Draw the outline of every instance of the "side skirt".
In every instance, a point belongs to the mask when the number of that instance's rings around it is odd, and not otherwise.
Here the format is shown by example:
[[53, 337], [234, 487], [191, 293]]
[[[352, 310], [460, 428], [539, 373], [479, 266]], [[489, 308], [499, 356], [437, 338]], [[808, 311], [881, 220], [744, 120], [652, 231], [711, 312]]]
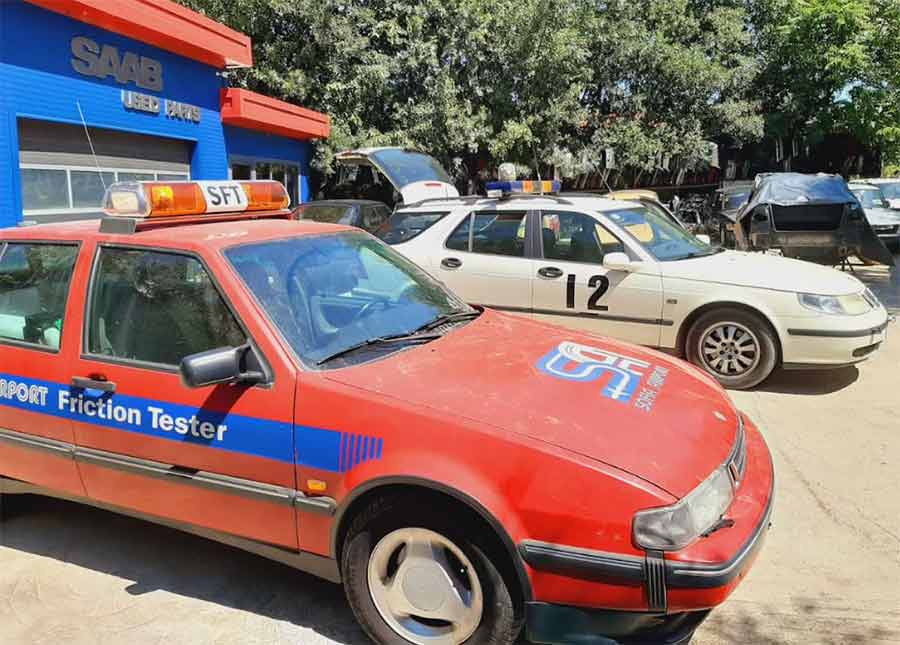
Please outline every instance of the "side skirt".
[[279, 562], [293, 568], [337, 584], [341, 583], [340, 571], [337, 563], [334, 559], [303, 551], [297, 552], [203, 527], [146, 514], [86, 498], [70, 495], [17, 480], [0, 477], [0, 494], [34, 494], [74, 502], [164, 526], [214, 541]]

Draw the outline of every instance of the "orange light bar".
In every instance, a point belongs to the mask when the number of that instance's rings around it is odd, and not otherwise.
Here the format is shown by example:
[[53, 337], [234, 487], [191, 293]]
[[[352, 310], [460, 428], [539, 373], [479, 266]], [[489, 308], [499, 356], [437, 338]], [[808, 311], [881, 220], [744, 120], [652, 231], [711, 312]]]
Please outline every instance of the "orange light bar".
[[108, 215], [136, 218], [175, 217], [287, 209], [290, 204], [290, 198], [284, 186], [280, 182], [267, 180], [263, 181], [227, 181], [121, 182], [110, 186], [104, 199], [104, 210]]
[[142, 186], [149, 203], [149, 210], [148, 217], [160, 217], [183, 216], [202, 214], [206, 212], [207, 206], [206, 200], [199, 185], [193, 182], [175, 183], [170, 182], [164, 183], [160, 182], [154, 183], [147, 182]]
[[247, 210], [251, 211], [264, 210], [275, 210], [286, 209], [290, 204], [290, 198], [284, 186], [280, 183], [276, 181], [257, 181], [255, 182], [242, 182], [241, 184], [248, 198], [248, 205]]

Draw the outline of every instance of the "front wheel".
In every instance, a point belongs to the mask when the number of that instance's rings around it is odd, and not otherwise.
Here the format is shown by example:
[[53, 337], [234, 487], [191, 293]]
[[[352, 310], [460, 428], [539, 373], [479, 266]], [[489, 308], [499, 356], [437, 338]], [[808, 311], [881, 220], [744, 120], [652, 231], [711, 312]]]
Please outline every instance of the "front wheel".
[[346, 539], [341, 562], [346, 595], [357, 619], [373, 641], [381, 645], [510, 645], [516, 641], [521, 625], [511, 594], [501, 574], [485, 554], [477, 529], [454, 526], [450, 520], [421, 505], [398, 504], [395, 500], [381, 500], [353, 520]]
[[713, 376], [725, 387], [733, 389], [747, 389], [758, 385], [769, 376], [777, 364], [778, 352], [775, 335], [768, 323], [758, 315], [744, 310], [730, 307], [723, 307], [703, 314], [690, 328], [686, 342], [686, 353], [688, 360]]

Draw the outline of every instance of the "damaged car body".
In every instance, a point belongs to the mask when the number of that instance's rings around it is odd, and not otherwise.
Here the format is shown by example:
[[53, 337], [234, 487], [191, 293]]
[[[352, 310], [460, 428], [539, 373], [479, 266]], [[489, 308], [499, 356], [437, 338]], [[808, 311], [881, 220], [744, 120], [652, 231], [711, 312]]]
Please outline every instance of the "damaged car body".
[[808, 175], [796, 173], [776, 173], [757, 176], [757, 184], [750, 198], [738, 214], [735, 229], [737, 248], [744, 250], [759, 250], [780, 249], [783, 255], [827, 265], [839, 265], [853, 255], [867, 262], [894, 265], [891, 254], [869, 225], [862, 207], [842, 177], [834, 175]]

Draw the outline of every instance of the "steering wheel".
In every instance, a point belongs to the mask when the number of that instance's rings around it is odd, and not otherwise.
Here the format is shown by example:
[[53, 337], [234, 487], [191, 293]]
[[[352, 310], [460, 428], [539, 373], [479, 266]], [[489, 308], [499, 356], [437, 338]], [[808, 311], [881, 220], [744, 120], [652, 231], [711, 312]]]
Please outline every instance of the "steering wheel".
[[380, 306], [383, 308], [387, 305], [387, 300], [383, 299], [373, 299], [361, 307], [353, 318], [351, 322], [352, 323], [359, 321], [374, 312], [376, 306]]

